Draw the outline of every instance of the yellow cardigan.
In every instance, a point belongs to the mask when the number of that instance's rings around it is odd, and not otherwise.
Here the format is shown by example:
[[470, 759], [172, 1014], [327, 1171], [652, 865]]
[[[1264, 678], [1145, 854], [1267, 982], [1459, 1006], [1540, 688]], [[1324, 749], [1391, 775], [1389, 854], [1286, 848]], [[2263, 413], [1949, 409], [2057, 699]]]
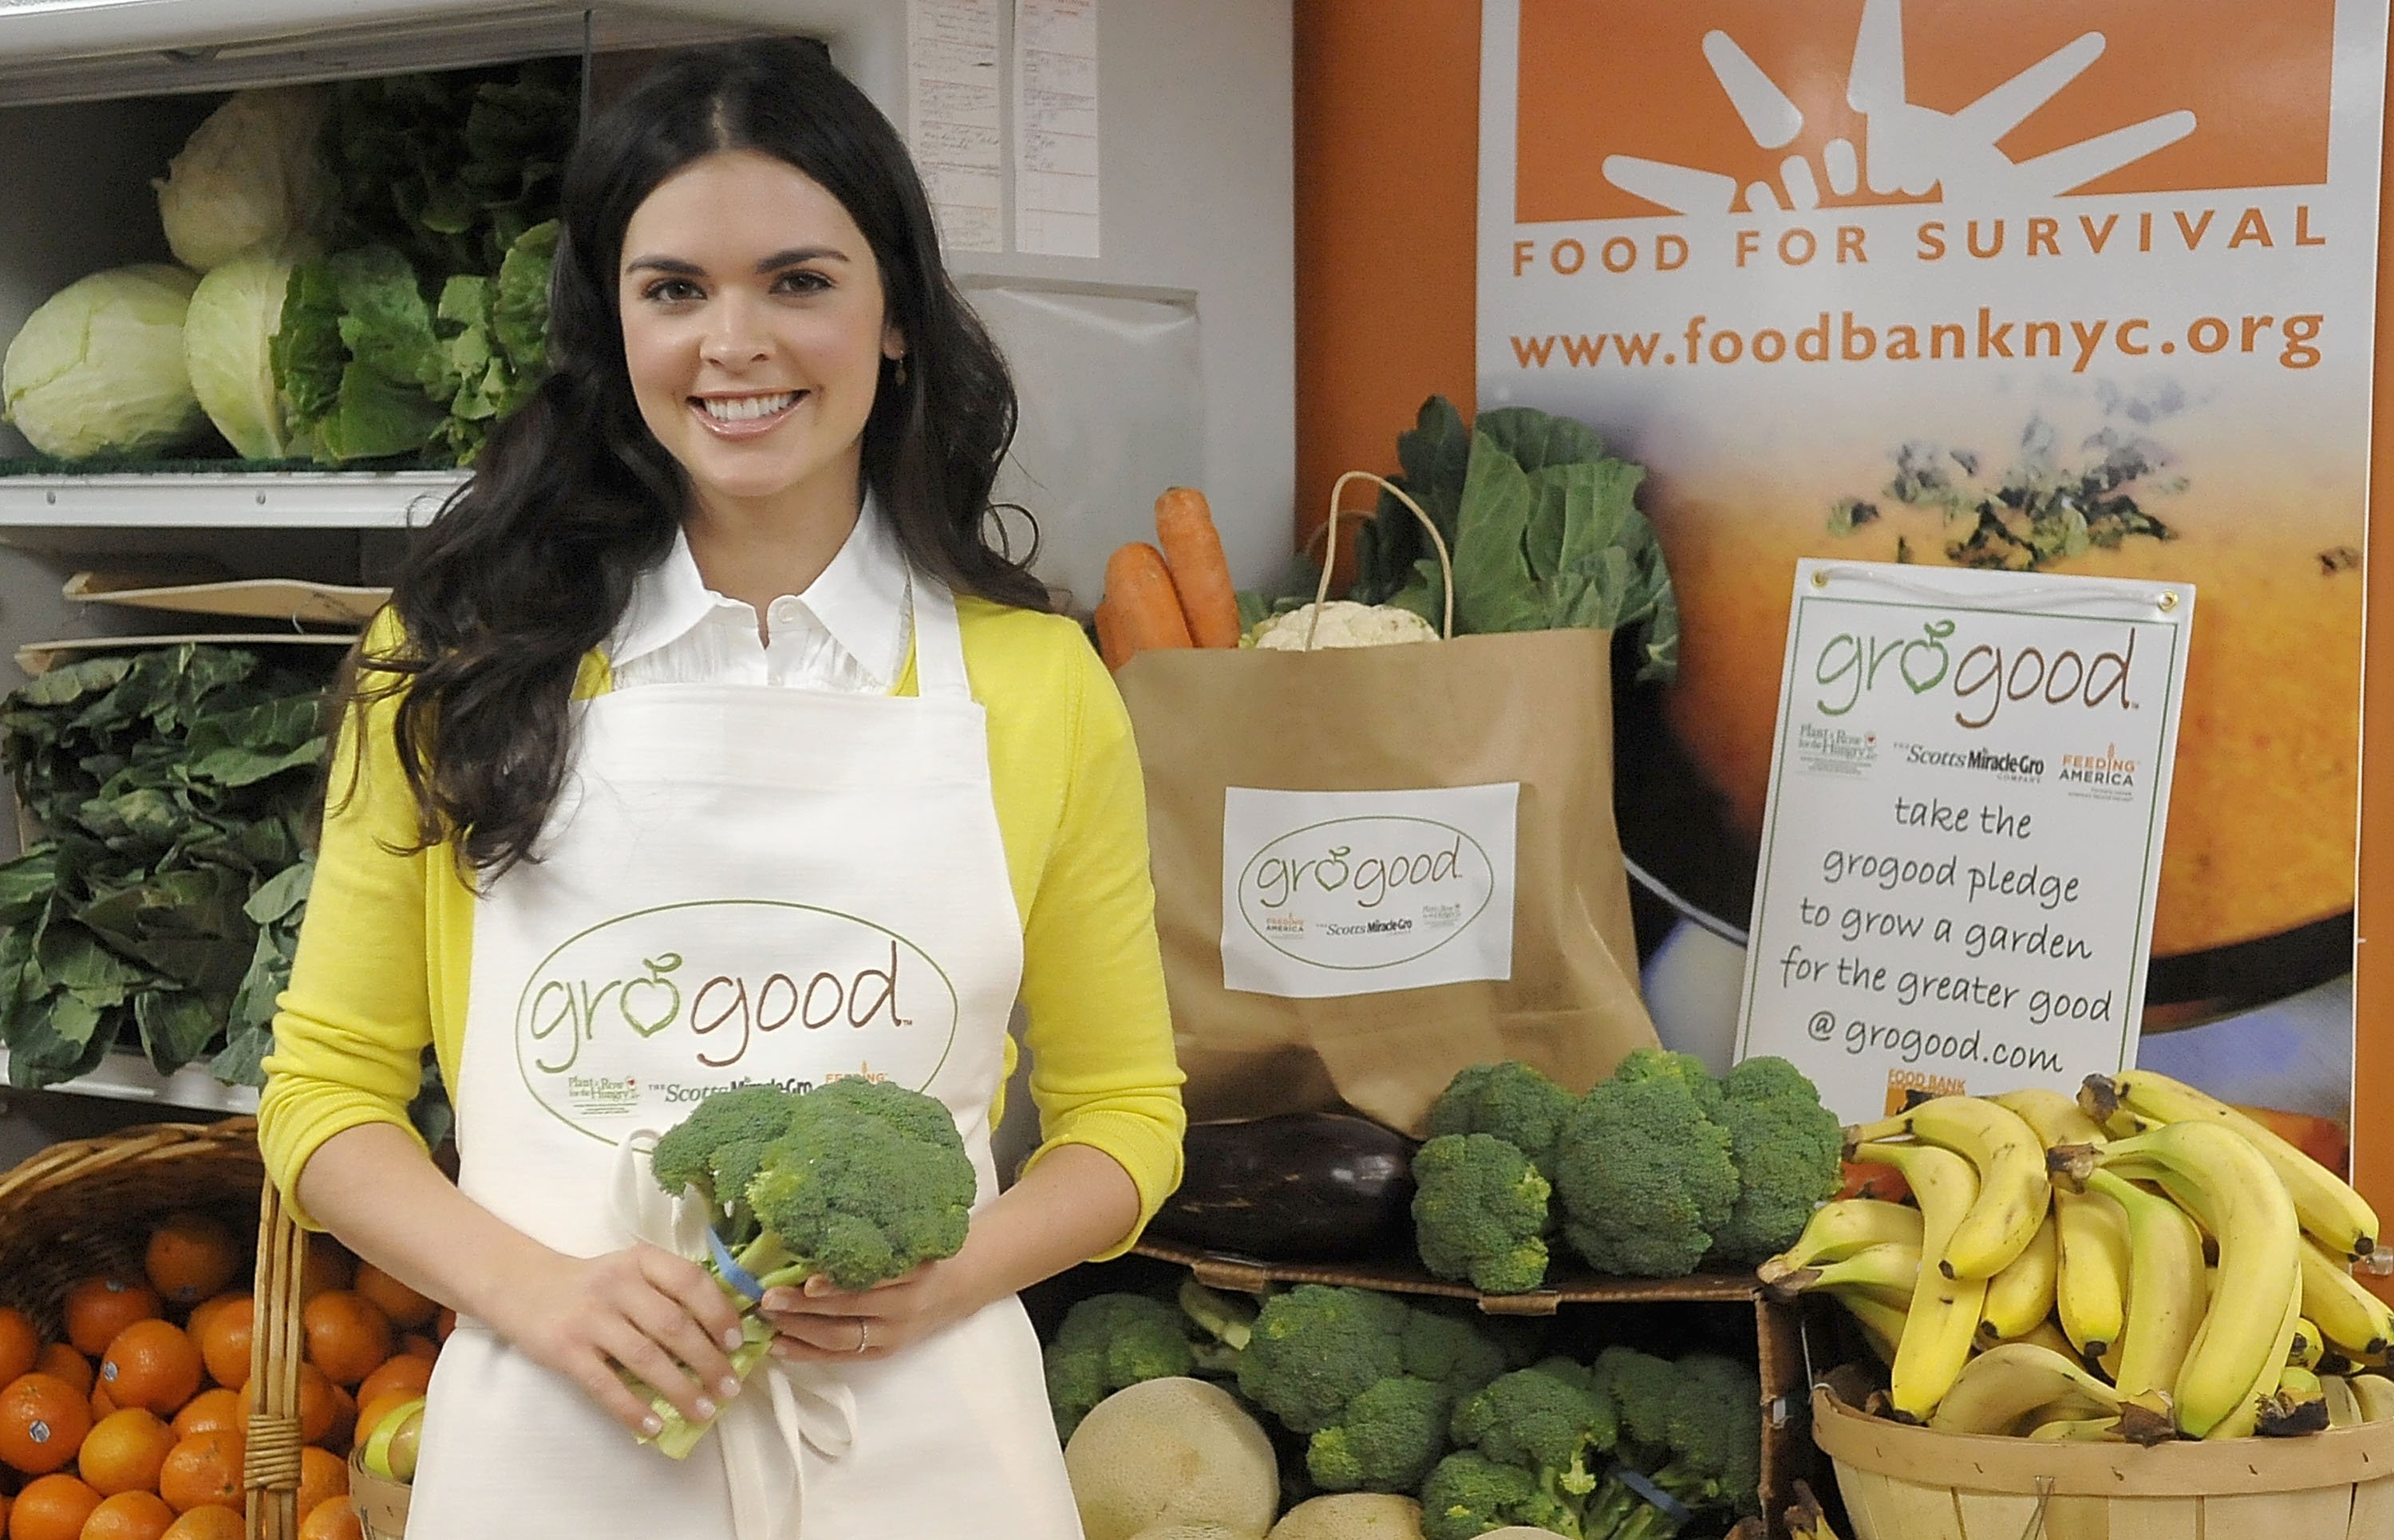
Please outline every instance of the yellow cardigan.
[[[1023, 1007], [1043, 1141], [1033, 1162], [1061, 1144], [1089, 1144], [1118, 1160], [1139, 1190], [1141, 1228], [1179, 1180], [1184, 1118], [1154, 926], [1142, 785], [1126, 713], [1102, 665], [1071, 621], [961, 597], [958, 602], [968, 683], [986, 710], [995, 806], [1024, 939]], [[359, 745], [345, 726], [291, 985], [281, 997], [258, 1119], [266, 1169], [287, 1198], [313, 1151], [342, 1129], [375, 1121], [410, 1129], [404, 1110], [418, 1089], [422, 1048], [430, 1043], [454, 1095], [466, 1022], [475, 901], [448, 844], [403, 857], [389, 851], [414, 842], [414, 812], [392, 745], [393, 701], [382, 701], [366, 717], [364, 772], [344, 803]], [[611, 688], [604, 656], [585, 658], [576, 698]], [[915, 692], [912, 661], [895, 692]]]

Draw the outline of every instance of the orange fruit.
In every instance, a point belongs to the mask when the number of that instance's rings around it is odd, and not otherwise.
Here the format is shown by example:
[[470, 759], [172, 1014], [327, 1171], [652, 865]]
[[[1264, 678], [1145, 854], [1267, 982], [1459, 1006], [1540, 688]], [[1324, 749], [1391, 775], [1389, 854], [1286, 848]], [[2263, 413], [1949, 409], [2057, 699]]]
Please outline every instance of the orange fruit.
[[245, 1519], [229, 1509], [208, 1504], [176, 1518], [159, 1540], [245, 1540]]
[[436, 1302], [368, 1262], [359, 1262], [352, 1288], [380, 1307], [398, 1329], [414, 1330], [431, 1323], [440, 1308]]
[[94, 1424], [120, 1409], [104, 1384], [95, 1383], [88, 1395], [87, 1402]]
[[159, 1493], [178, 1514], [205, 1505], [220, 1506], [240, 1514], [244, 1511], [242, 1472], [244, 1439], [239, 1432], [221, 1430], [198, 1434], [178, 1441], [168, 1454], [160, 1474]]
[[61, 1303], [68, 1338], [76, 1349], [94, 1359], [103, 1353], [118, 1333], [137, 1321], [162, 1316], [163, 1302], [145, 1282], [110, 1275], [84, 1279], [72, 1286]]
[[99, 1370], [99, 1383], [119, 1406], [139, 1406], [169, 1418], [198, 1392], [204, 1381], [205, 1367], [201, 1350], [183, 1330], [165, 1320], [143, 1320], [127, 1326], [109, 1345]]
[[397, 1350], [400, 1355], [420, 1358], [428, 1362], [437, 1361], [440, 1346], [432, 1337], [417, 1331], [402, 1335]]
[[246, 1413], [238, 1392], [219, 1386], [203, 1390], [176, 1414], [170, 1426], [178, 1441], [201, 1432], [220, 1429], [239, 1430], [245, 1427]]
[[195, 1340], [200, 1340], [205, 1324], [217, 1312], [234, 1301], [251, 1299], [251, 1295], [246, 1291], [230, 1291], [213, 1296], [191, 1308], [186, 1321], [186, 1329]]
[[349, 1288], [354, 1276], [355, 1261], [349, 1253], [328, 1236], [319, 1233], [308, 1237], [301, 1272], [301, 1291], [303, 1301], [328, 1290]]
[[246, 1383], [250, 1372], [254, 1300], [248, 1296], [229, 1298], [208, 1315], [205, 1325], [195, 1334], [209, 1375], [220, 1385], [237, 1390]]
[[78, 1540], [161, 1540], [177, 1519], [174, 1510], [152, 1491], [129, 1491], [108, 1496], [87, 1516]]
[[70, 1474], [46, 1475], [29, 1483], [17, 1496], [10, 1511], [9, 1540], [77, 1540], [86, 1518], [102, 1502], [102, 1496], [80, 1479]]
[[353, 1387], [391, 1356], [392, 1334], [388, 1316], [362, 1296], [349, 1290], [326, 1290], [305, 1302], [301, 1315], [308, 1359], [336, 1383]]
[[28, 1317], [13, 1308], [0, 1306], [0, 1384], [4, 1384], [33, 1370], [37, 1365], [43, 1345], [36, 1330]]
[[232, 1228], [220, 1219], [204, 1214], [184, 1213], [167, 1216], [151, 1233], [143, 1263], [149, 1282], [168, 1303], [192, 1306], [222, 1291], [239, 1276], [244, 1260], [244, 1248]]
[[331, 1423], [322, 1437], [309, 1441], [336, 1452], [345, 1452], [351, 1447], [359, 1407], [358, 1400], [347, 1389], [337, 1386], [329, 1386], [335, 1412]]
[[369, 1404], [389, 1390], [403, 1389], [413, 1395], [424, 1395], [429, 1384], [433, 1365], [426, 1360], [402, 1354], [390, 1358], [366, 1376], [356, 1389], [360, 1407]]
[[86, 1397], [63, 1380], [37, 1372], [22, 1375], [0, 1390], [0, 1460], [25, 1475], [38, 1476], [59, 1470], [72, 1461], [92, 1423]]
[[301, 1469], [295, 1511], [303, 1515], [310, 1513], [327, 1500], [346, 1497], [349, 1488], [348, 1468], [345, 1459], [321, 1448], [308, 1445], [301, 1450]]
[[[298, 1415], [303, 1443], [313, 1444], [325, 1441], [338, 1418], [337, 1389], [315, 1365], [303, 1362], [298, 1370]], [[243, 1427], [256, 1407], [252, 1385], [244, 1386], [238, 1398]]]
[[35, 1366], [35, 1371], [52, 1375], [75, 1387], [79, 1394], [88, 1394], [97, 1383], [93, 1365], [86, 1357], [65, 1343], [53, 1343], [44, 1347]]
[[298, 1533], [297, 1540], [363, 1540], [362, 1524], [345, 1495], [330, 1499], [307, 1511]]
[[108, 1496], [138, 1490], [154, 1492], [165, 1457], [177, 1441], [174, 1431], [149, 1410], [129, 1407], [113, 1413], [97, 1422], [84, 1439], [78, 1458], [79, 1474], [95, 1490]]

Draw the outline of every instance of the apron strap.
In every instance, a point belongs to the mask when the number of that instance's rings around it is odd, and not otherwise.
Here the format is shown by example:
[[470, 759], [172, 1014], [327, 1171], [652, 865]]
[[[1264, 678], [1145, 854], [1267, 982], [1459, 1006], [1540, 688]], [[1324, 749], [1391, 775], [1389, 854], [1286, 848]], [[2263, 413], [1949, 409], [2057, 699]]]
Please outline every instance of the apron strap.
[[918, 575], [910, 578], [918, 693], [921, 698], [971, 699], [965, 665], [960, 624], [953, 594], [942, 585]]
[[[736, 1540], [795, 1540], [799, 1534], [807, 1447], [827, 1461], [845, 1456], [856, 1437], [857, 1409], [852, 1390], [839, 1375], [821, 1364], [786, 1362], [768, 1357], [750, 1375], [746, 1390], [718, 1413], [712, 1428], [725, 1468]], [[628, 1135], [618, 1146], [613, 1185], [616, 1218], [631, 1239], [655, 1244], [685, 1257], [702, 1256], [708, 1229], [704, 1204], [692, 1195], [675, 1197], [664, 1193], [650, 1174], [647, 1158], [659, 1136], [644, 1128]]]

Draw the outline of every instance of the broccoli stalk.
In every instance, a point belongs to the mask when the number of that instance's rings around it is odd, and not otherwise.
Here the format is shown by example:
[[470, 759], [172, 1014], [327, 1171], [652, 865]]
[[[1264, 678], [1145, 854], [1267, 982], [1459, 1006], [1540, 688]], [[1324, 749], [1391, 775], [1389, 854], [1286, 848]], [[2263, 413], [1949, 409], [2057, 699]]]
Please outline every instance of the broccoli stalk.
[[[845, 1077], [802, 1094], [750, 1086], [710, 1094], [658, 1142], [651, 1157], [651, 1175], [668, 1193], [692, 1193], [708, 1205], [717, 1236], [756, 1292], [735, 1283], [711, 1254], [700, 1260], [741, 1308], [742, 1344], [730, 1354], [733, 1373], [743, 1381], [765, 1361], [776, 1331], [757, 1311], [757, 1296], [822, 1274], [841, 1290], [862, 1289], [961, 1250], [979, 1179], [950, 1112], [937, 1099], [884, 1082]], [[692, 1451], [710, 1424], [691, 1422], [652, 1389], [649, 1398], [663, 1429], [647, 1441], [677, 1459]]]

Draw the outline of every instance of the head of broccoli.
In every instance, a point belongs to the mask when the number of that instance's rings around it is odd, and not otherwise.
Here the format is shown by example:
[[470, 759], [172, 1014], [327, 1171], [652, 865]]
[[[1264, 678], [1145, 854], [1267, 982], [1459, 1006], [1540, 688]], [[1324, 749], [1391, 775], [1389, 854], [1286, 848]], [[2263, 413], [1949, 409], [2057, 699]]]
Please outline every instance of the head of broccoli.
[[1447, 1428], [1452, 1398], [1445, 1385], [1409, 1375], [1398, 1375], [1376, 1382], [1351, 1399], [1332, 1422], [1313, 1433], [1307, 1445], [1307, 1469], [1315, 1483], [1325, 1492], [1365, 1491], [1396, 1494], [1414, 1494], [1447, 1448]]
[[1661, 1078], [1674, 1079], [1684, 1084], [1708, 1116], [1717, 1112], [1723, 1095], [1722, 1086], [1701, 1059], [1689, 1053], [1652, 1046], [1630, 1050], [1615, 1067], [1614, 1078], [1634, 1082]]
[[[1757, 1512], [1761, 1425], [1760, 1383], [1755, 1369], [1717, 1354], [1698, 1352], [1672, 1362], [1624, 1347], [1605, 1349], [1592, 1367], [1597, 1383], [1611, 1394], [1620, 1414], [1620, 1456], [1687, 1507], [1703, 1513], [1735, 1514]], [[1591, 1533], [1618, 1533], [1634, 1520], [1651, 1528], [1660, 1525], [1658, 1510], [1628, 1484], [1613, 1480], [1590, 1503]], [[1600, 1520], [1612, 1528], [1593, 1528]]]
[[1457, 1405], [1450, 1428], [1454, 1441], [1497, 1463], [1520, 1468], [1535, 1477], [1543, 1493], [1555, 1504], [1577, 1512], [1600, 1483], [1603, 1461], [1618, 1437], [1617, 1415], [1611, 1401], [1586, 1366], [1558, 1356], [1499, 1377]]
[[756, 1247], [777, 1242], [780, 1255], [770, 1269], [776, 1281], [822, 1273], [841, 1289], [862, 1289], [961, 1250], [979, 1180], [950, 1112], [936, 1099], [888, 1083], [848, 1078], [824, 1084], [801, 1098], [788, 1131], [765, 1149], [745, 1194], [761, 1230]]
[[1739, 1188], [1728, 1131], [1706, 1112], [1694, 1078], [1660, 1053], [1640, 1060], [1641, 1049], [1625, 1059], [1621, 1073], [1597, 1086], [1576, 1103], [1564, 1125], [1551, 1178], [1563, 1204], [1565, 1240], [1589, 1266], [1601, 1272], [1635, 1276], [1680, 1277], [1695, 1270], [1732, 1214]]
[[750, 1085], [715, 1092], [699, 1101], [680, 1123], [659, 1138], [651, 1156], [651, 1175], [660, 1187], [677, 1197], [693, 1187], [717, 1209], [717, 1227], [728, 1244], [742, 1245], [753, 1232], [753, 1221], [744, 1212], [744, 1193], [767, 1146], [787, 1131], [798, 1099], [772, 1085]]
[[1394, 1296], [1356, 1288], [1303, 1283], [1263, 1301], [1237, 1365], [1241, 1393], [1296, 1433], [1309, 1435], [1335, 1421], [1349, 1402], [1378, 1381], [1404, 1373], [1404, 1336], [1411, 1308]]
[[1177, 1307], [1142, 1295], [1109, 1292], [1080, 1300], [1068, 1310], [1043, 1353], [1046, 1380], [1059, 1439], [1067, 1442], [1082, 1419], [1107, 1395], [1149, 1379], [1190, 1375], [1197, 1365], [1187, 1320]]
[[1549, 1184], [1519, 1147], [1493, 1134], [1475, 1133], [1435, 1137], [1417, 1149], [1411, 1166], [1416, 1186], [1412, 1204], [1417, 1251], [1425, 1266], [1439, 1277], [1467, 1280], [1484, 1294], [1527, 1293], [1543, 1285], [1548, 1259]]
[[1572, 1095], [1534, 1067], [1522, 1062], [1510, 1060], [1471, 1065], [1457, 1073], [1428, 1111], [1427, 1130], [1430, 1136], [1489, 1134], [1512, 1143], [1543, 1170], [1551, 1160], [1561, 1125], [1574, 1100]]
[[1714, 1117], [1730, 1134], [1731, 1161], [1739, 1177], [1738, 1198], [1727, 1221], [1714, 1234], [1716, 1257], [1746, 1266], [1761, 1261], [1792, 1243], [1802, 1231], [1816, 1205], [1835, 1195], [1843, 1182], [1842, 1130], [1838, 1118], [1822, 1105], [1816, 1086], [1784, 1058], [1763, 1056], [1743, 1060], [1719, 1081], [1723, 1098]]
[[1422, 1486], [1420, 1523], [1424, 1540], [1473, 1540], [1490, 1531], [1515, 1525], [1546, 1529], [1570, 1540], [1582, 1540], [1585, 1533], [1574, 1510], [1548, 1495], [1533, 1474], [1520, 1467], [1493, 1461], [1474, 1450], [1460, 1450], [1442, 1458]]

